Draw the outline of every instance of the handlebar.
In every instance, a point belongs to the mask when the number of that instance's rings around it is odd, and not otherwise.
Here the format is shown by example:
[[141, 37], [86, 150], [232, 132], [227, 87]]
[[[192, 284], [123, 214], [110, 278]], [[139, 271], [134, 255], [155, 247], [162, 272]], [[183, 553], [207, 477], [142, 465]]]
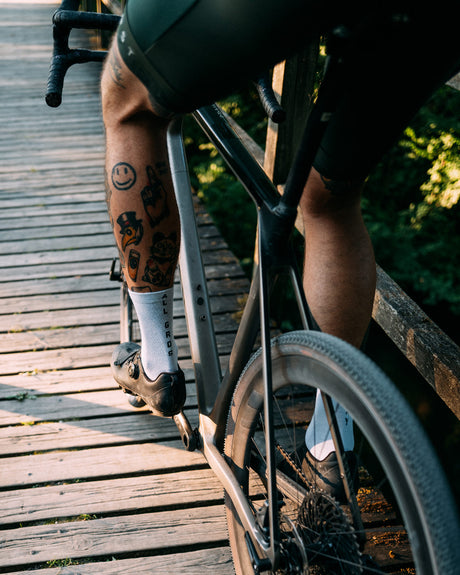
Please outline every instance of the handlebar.
[[[53, 14], [53, 54], [50, 66], [47, 88], [45, 99], [48, 106], [57, 107], [61, 105], [64, 79], [68, 69], [74, 64], [95, 61], [102, 62], [105, 58], [108, 52], [83, 49], [69, 49], [69, 38], [72, 28], [89, 29], [95, 29], [115, 31], [120, 21], [120, 17], [112, 14], [103, 14], [78, 11], [80, 0], [62, 0], [60, 8]], [[255, 83], [262, 105], [268, 117], [275, 123], [282, 123], [287, 115], [277, 100], [268, 76], [263, 76]]]
[[258, 94], [263, 107], [267, 115], [273, 122], [278, 124], [284, 122], [286, 118], [286, 112], [279, 103], [277, 99], [268, 76], [269, 75], [264, 75], [255, 83]]
[[101, 51], [82, 49], [69, 49], [69, 36], [72, 28], [91, 29], [97, 29], [115, 31], [121, 17], [113, 15], [83, 12], [78, 12], [79, 0], [62, 0], [61, 7], [53, 14], [53, 54], [49, 72], [47, 88], [45, 99], [49, 107], [58, 107], [62, 101], [62, 94], [65, 75], [68, 69], [74, 64], [95, 61], [103, 61], [106, 55], [106, 51]]

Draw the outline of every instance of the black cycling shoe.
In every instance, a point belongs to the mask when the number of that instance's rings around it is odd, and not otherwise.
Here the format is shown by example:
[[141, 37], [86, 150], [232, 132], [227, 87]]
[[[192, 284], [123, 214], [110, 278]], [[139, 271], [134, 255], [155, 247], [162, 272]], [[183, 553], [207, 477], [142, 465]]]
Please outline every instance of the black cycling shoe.
[[[309, 451], [304, 442], [297, 450], [289, 456], [293, 463], [301, 469], [311, 489], [318, 489], [323, 491], [334, 498], [340, 503], [346, 503], [346, 498], [337, 458], [335, 451], [331, 453], [322, 461], [316, 459]], [[351, 479], [351, 486], [356, 494], [359, 487], [359, 481], [358, 468], [356, 456], [351, 450], [344, 453], [349, 468]], [[281, 471], [296, 482], [300, 480], [294, 469], [285, 458], [277, 466]]]
[[[340, 503], [346, 503], [347, 500], [340, 472], [337, 456], [335, 451], [330, 453], [324, 460], [317, 460], [305, 446], [305, 453], [302, 462], [302, 471], [310, 483], [333, 497]], [[354, 452], [347, 450], [344, 454], [350, 477], [351, 483], [350, 487], [356, 495], [359, 488], [359, 478], [357, 458]]]
[[181, 369], [172, 373], [162, 373], [153, 381], [148, 378], [143, 369], [140, 356], [140, 346], [132, 342], [126, 342], [117, 346], [112, 355], [111, 367], [114, 378], [122, 389], [128, 393], [140, 397], [148, 406], [154, 414], [167, 417], [176, 415], [180, 412], [185, 402], [186, 396], [185, 377]]

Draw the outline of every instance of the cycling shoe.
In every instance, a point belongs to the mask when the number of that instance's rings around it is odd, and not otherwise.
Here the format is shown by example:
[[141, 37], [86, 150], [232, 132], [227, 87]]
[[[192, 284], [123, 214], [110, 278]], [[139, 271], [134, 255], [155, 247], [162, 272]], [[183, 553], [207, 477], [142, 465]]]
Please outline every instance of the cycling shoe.
[[[296, 451], [290, 454], [289, 457], [295, 465], [300, 468], [311, 489], [318, 489], [323, 491], [334, 498], [340, 503], [346, 503], [346, 497], [342, 479], [340, 473], [337, 457], [335, 452], [330, 453], [324, 460], [318, 460], [310, 453], [305, 444], [302, 444]], [[345, 456], [349, 469], [351, 480], [351, 486], [356, 494], [359, 487], [359, 481], [357, 459], [355, 454], [351, 451], [346, 451]], [[280, 470], [294, 481], [298, 482], [299, 478], [294, 469], [285, 458], [276, 465]]]
[[[347, 500], [341, 476], [336, 452], [331, 452], [324, 460], [317, 460], [305, 447], [305, 454], [302, 461], [302, 471], [311, 485], [322, 490], [336, 499], [339, 503], [346, 503]], [[354, 452], [350, 451], [344, 453], [346, 465], [348, 465], [349, 477], [351, 481], [351, 488], [356, 494], [359, 487], [359, 479], [357, 458]]]
[[174, 373], [162, 373], [154, 380], [150, 380], [143, 370], [140, 354], [141, 346], [132, 342], [126, 342], [117, 346], [112, 355], [111, 367], [114, 378], [122, 389], [126, 392], [139, 397], [147, 404], [154, 414], [167, 417], [175, 415], [181, 411], [186, 399], [185, 375], [180, 368]]

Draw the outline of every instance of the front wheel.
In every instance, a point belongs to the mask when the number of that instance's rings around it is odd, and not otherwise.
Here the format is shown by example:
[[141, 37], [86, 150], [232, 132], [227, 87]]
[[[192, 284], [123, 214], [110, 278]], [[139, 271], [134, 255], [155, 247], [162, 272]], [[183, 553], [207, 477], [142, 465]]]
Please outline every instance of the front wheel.
[[[317, 575], [389, 573], [427, 575], [456, 575], [460, 564], [460, 530], [454, 502], [438, 461], [419, 423], [405, 401], [387, 377], [361, 352], [334, 337], [322, 333], [298, 331], [283, 335], [272, 342], [272, 360], [277, 472], [277, 486], [279, 494], [280, 560], [276, 573]], [[317, 387], [340, 405], [353, 417], [358, 479], [354, 497], [344, 504], [322, 490], [303, 474], [298, 454], [305, 450], [305, 433], [312, 416]], [[251, 358], [236, 388], [228, 419], [225, 451], [260, 523], [266, 500], [266, 477], [263, 411], [263, 363], [260, 351]], [[230, 499], [226, 496], [227, 516], [230, 542], [237, 575], [246, 575], [254, 573], [245, 533]]]

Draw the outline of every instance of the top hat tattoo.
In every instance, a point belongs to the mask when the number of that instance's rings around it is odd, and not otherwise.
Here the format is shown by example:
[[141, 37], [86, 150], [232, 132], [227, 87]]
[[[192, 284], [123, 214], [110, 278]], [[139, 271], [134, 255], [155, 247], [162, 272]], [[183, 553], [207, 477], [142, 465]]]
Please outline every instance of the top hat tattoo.
[[142, 220], [136, 218], [135, 212], [125, 212], [118, 217], [117, 222], [120, 227], [120, 233], [122, 236], [122, 247], [123, 251], [130, 244], [138, 245], [143, 236], [143, 231]]

